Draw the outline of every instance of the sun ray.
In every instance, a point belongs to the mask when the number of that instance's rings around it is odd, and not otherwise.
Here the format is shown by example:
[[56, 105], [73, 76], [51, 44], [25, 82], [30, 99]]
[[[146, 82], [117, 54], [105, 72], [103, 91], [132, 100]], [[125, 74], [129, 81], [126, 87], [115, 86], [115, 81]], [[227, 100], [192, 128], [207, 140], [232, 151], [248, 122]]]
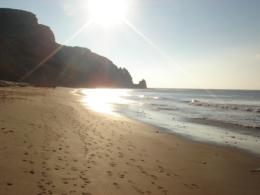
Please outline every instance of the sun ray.
[[30, 76], [38, 69], [41, 67], [50, 59], [57, 53], [67, 44], [68, 44], [76, 38], [82, 31], [93, 23], [94, 22], [90, 20], [87, 22], [79, 29], [70, 37], [65, 41], [57, 48], [53, 51], [38, 64], [34, 67], [28, 72], [19, 79], [19, 81], [23, 81]]
[[105, 27], [108, 26], [120, 23], [125, 18], [128, 6], [127, 1], [125, 0], [89, 0], [88, 3], [88, 11], [90, 19], [95, 23]]
[[175, 63], [175, 62], [172, 57], [171, 57], [163, 50], [158, 46], [149, 38], [145, 35], [133, 25], [130, 21], [125, 18], [124, 17], [123, 22], [128, 26], [137, 34], [148, 44], [153, 48], [169, 62], [173, 65], [180, 71], [199, 88], [206, 91], [209, 94], [214, 97], [216, 97], [217, 96], [208, 90], [200, 86], [202, 85], [198, 83], [198, 82], [193, 79], [192, 78], [189, 73], [182, 68], [179, 64]]

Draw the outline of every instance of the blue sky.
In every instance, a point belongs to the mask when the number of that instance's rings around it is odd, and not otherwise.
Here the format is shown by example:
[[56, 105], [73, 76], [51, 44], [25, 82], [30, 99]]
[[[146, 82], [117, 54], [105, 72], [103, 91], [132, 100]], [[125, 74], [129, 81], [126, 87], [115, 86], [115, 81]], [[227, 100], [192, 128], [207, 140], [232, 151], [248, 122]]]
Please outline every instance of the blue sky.
[[[109, 58], [118, 66], [126, 67], [131, 73], [135, 82], [143, 78], [147, 80], [149, 87], [202, 88], [254, 89], [260, 89], [260, 8], [260, 0], [209, 0], [128, 0], [129, 4], [127, 19], [144, 35], [154, 44], [150, 44], [125, 24], [119, 24], [107, 29], [95, 24], [88, 27], [68, 45], [86, 47]], [[87, 0], [46, 0], [42, 1], [28, 0], [0, 0], [0, 7], [9, 7], [32, 11], [37, 15], [40, 23], [50, 26], [55, 34], [57, 42], [63, 43], [88, 20]]]

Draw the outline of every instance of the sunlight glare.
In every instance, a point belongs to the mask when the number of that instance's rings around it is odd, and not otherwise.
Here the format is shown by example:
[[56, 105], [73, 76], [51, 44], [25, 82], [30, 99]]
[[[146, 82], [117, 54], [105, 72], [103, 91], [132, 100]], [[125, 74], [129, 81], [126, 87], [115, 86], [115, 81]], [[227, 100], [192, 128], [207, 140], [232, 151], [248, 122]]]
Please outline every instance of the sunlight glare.
[[103, 26], [108, 26], [110, 25], [119, 23], [125, 18], [127, 10], [127, 5], [126, 0], [89, 0], [88, 5], [88, 9], [90, 17], [90, 18], [94, 23], [99, 24]]
[[82, 90], [82, 92], [84, 95], [84, 101], [90, 109], [95, 110], [93, 111], [109, 114], [115, 114], [114, 111], [114, 104], [122, 104], [126, 103], [126, 100], [122, 98], [123, 96], [127, 95], [127, 90], [119, 89], [84, 89], [86, 90]]

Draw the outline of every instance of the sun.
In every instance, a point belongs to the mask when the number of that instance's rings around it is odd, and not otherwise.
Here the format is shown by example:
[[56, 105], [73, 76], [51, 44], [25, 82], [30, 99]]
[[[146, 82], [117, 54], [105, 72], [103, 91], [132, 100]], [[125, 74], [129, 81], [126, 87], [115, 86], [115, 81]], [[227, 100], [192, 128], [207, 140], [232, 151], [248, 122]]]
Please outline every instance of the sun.
[[95, 23], [103, 26], [107, 26], [117, 24], [124, 20], [125, 17], [127, 12], [127, 8], [128, 8], [126, 0], [89, 0], [88, 3], [88, 9], [90, 20]]

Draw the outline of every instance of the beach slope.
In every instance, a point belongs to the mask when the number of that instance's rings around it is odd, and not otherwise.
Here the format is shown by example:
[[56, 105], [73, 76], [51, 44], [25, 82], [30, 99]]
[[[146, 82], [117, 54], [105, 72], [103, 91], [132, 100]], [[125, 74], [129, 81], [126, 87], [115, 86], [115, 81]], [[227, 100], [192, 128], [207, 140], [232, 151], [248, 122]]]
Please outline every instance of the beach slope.
[[54, 89], [26, 87], [9, 87], [0, 89], [0, 194], [6, 195], [27, 194], [49, 194], [124, 195], [144, 194], [167, 195], [181, 194], [218, 195], [260, 194], [260, 174], [257, 170], [260, 166], [260, 159], [258, 155], [248, 154], [239, 150], [190, 141], [177, 136], [165, 133], [153, 127], [126, 118], [99, 114], [89, 110], [79, 101], [79, 97], [72, 94], [71, 89], [59, 88]]

